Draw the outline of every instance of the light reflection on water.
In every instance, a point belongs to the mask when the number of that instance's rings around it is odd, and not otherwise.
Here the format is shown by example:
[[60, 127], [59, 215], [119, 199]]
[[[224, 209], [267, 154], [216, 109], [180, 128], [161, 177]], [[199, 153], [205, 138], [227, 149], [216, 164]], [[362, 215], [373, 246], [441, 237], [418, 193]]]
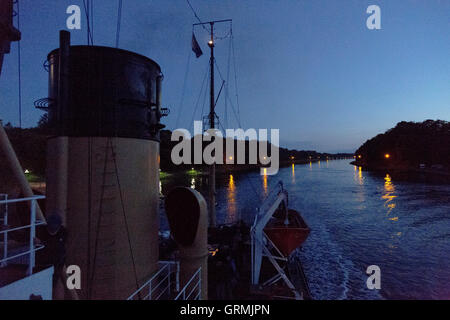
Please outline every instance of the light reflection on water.
[[[384, 192], [381, 198], [385, 200], [384, 205], [384, 207], [388, 209], [386, 215], [390, 215], [391, 211], [395, 208], [396, 204], [392, 201], [397, 197], [395, 194], [395, 187], [389, 174], [386, 174], [385, 178], [383, 179], [385, 180], [384, 187]], [[398, 220], [398, 217], [393, 217], [388, 219], [395, 221]]]
[[354, 178], [355, 176], [355, 180], [358, 184], [363, 185], [364, 181], [362, 173], [362, 167], [360, 167], [354, 166], [355, 173]]
[[295, 166], [293, 162], [291, 166], [292, 168], [292, 184], [295, 184]]
[[268, 194], [268, 183], [267, 170], [268, 169], [264, 168], [263, 180], [263, 184], [264, 196], [267, 196]]
[[227, 214], [225, 219], [225, 223], [232, 223], [238, 221], [238, 217], [237, 213], [235, 189], [234, 178], [232, 174], [230, 174], [227, 189]]
[[[310, 236], [299, 253], [315, 299], [361, 299], [400, 298], [413, 299], [450, 298], [450, 195], [450, 185], [439, 185], [414, 182], [397, 181], [387, 172], [380, 175], [364, 171], [359, 167], [349, 166], [349, 160], [332, 161], [326, 166], [316, 163], [281, 168], [276, 176], [260, 175], [258, 171], [247, 173], [236, 173], [217, 178], [217, 205], [218, 222], [228, 222], [238, 217], [252, 224], [254, 215], [263, 198], [273, 190], [278, 181], [282, 180], [289, 193], [290, 207], [300, 210], [312, 230]], [[365, 283], [367, 276], [364, 271], [371, 263], [380, 266], [382, 274], [382, 289], [378, 291], [367, 290]], [[196, 176], [196, 189], [206, 195], [206, 183], [201, 177]], [[174, 183], [166, 180], [163, 184], [163, 193], [167, 192]], [[190, 185], [191, 179], [179, 178], [178, 184]]]

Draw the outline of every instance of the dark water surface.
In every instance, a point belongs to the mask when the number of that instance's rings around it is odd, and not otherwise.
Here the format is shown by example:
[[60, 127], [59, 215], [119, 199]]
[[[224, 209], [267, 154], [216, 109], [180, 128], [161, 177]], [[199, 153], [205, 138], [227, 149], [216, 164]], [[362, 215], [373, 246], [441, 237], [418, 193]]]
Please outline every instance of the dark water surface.
[[[289, 193], [289, 206], [300, 211], [312, 230], [309, 238], [298, 252], [304, 264], [305, 272], [309, 280], [314, 299], [450, 299], [450, 185], [400, 181], [393, 180], [387, 171], [381, 175], [363, 171], [349, 164], [350, 160], [339, 160], [282, 168], [276, 176], [263, 176], [256, 172], [228, 175], [217, 178], [217, 214], [219, 223], [232, 222], [240, 218], [252, 224], [255, 212], [266, 196], [276, 189], [277, 182], [282, 180]], [[193, 171], [186, 174], [174, 174], [162, 179], [162, 193], [166, 192], [176, 184], [194, 187], [205, 195], [204, 188], [207, 184]], [[366, 286], [366, 268], [370, 265], [378, 265], [381, 269], [381, 290], [369, 290]], [[162, 228], [168, 228], [163, 221]]]

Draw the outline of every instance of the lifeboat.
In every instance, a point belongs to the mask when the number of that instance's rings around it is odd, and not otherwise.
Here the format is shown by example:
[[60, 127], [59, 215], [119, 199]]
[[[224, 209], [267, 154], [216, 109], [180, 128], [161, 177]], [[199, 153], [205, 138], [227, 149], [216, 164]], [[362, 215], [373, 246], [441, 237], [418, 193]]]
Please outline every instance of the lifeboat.
[[269, 221], [264, 229], [264, 231], [267, 236], [285, 257], [287, 257], [297, 248], [302, 245], [309, 235], [310, 229], [300, 214], [300, 213], [292, 209], [288, 209], [287, 213], [283, 210], [277, 210]]

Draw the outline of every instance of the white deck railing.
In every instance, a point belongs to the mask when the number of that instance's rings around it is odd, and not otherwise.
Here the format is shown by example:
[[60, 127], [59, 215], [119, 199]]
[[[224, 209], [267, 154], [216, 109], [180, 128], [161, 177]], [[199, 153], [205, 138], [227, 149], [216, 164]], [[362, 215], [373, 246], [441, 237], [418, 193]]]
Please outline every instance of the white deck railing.
[[179, 290], [179, 262], [171, 261], [159, 261], [159, 268], [152, 277], [126, 300], [157, 300], [165, 298], [170, 297], [172, 293], [171, 290], [173, 286], [176, 292], [180, 291]]
[[[198, 268], [191, 278], [186, 284], [184, 287], [175, 298], [174, 300], [200, 300], [201, 296], [202, 287], [201, 286], [201, 268]], [[189, 293], [185, 293], [189, 290]]]
[[[0, 204], [0, 213], [1, 225], [3, 229], [6, 229], [8, 225], [8, 206], [7, 202]], [[7, 255], [8, 251], [7, 238], [7, 233], [3, 233], [3, 257], [4, 259]], [[0, 194], [0, 201], [4, 201], [8, 200], [8, 194]], [[6, 263], [7, 262], [2, 262], [1, 264], [0, 262], [0, 267], [5, 265]]]
[[126, 300], [157, 300], [164, 299], [168, 300], [173, 298], [175, 296], [174, 300], [198, 300], [201, 296], [201, 268], [198, 269], [189, 280], [180, 292], [180, 284], [179, 280], [180, 266], [179, 262], [171, 261], [159, 261], [159, 268], [152, 277]]
[[[0, 206], [3, 210], [2, 223], [3, 225], [0, 234], [3, 235], [3, 254], [0, 260], [0, 266], [6, 265], [8, 261], [29, 255], [27, 275], [31, 275], [35, 264], [35, 252], [43, 248], [43, 245], [35, 245], [36, 231], [36, 226], [45, 224], [45, 222], [36, 219], [36, 210], [37, 200], [41, 199], [45, 199], [45, 196], [38, 195], [31, 197], [15, 199], [8, 199], [6, 195], [2, 195], [4, 200], [0, 200]], [[18, 203], [21, 202], [30, 202], [30, 224], [25, 226], [11, 227], [8, 224], [8, 205], [14, 203]], [[29, 236], [29, 243], [28, 250], [12, 255], [8, 255], [8, 233], [29, 228], [30, 229]]]

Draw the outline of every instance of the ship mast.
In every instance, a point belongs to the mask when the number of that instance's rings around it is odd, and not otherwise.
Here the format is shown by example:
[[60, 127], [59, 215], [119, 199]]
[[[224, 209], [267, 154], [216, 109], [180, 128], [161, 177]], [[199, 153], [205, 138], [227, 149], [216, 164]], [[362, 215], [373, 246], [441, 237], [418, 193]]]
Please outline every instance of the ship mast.
[[[210, 115], [209, 113], [210, 128], [213, 129], [215, 128], [215, 105], [214, 82], [214, 22], [211, 22], [210, 25], [211, 34], [211, 38], [208, 44], [211, 50], [210, 63]], [[210, 227], [216, 227], [215, 198], [215, 163], [212, 163], [209, 169], [209, 201], [210, 223]]]
[[[206, 22], [202, 22], [194, 24], [194, 26], [199, 25], [210, 25], [210, 39], [208, 45], [210, 48], [210, 107], [209, 120], [210, 128], [213, 129], [215, 128], [215, 104], [214, 81], [214, 45], [215, 47], [214, 38], [214, 24], [218, 23], [231, 22], [233, 19], [226, 19], [224, 20], [219, 20]], [[210, 217], [210, 227], [216, 227], [215, 196], [215, 161], [209, 168], [209, 181], [208, 204], [208, 209]]]

